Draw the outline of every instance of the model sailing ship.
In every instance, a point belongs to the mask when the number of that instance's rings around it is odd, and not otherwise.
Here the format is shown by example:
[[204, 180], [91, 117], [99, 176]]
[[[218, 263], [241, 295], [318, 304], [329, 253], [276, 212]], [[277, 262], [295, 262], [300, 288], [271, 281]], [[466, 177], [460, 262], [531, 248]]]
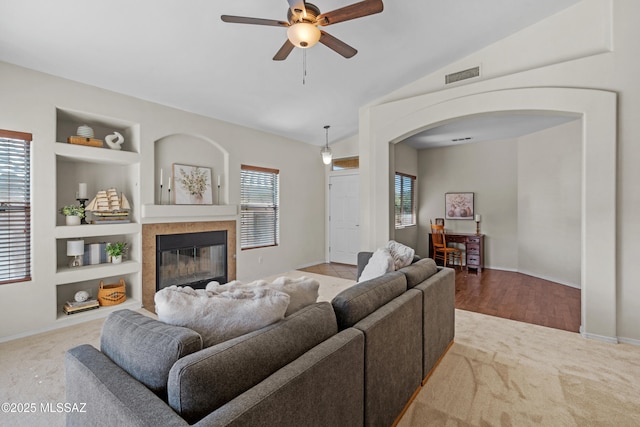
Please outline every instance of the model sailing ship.
[[130, 222], [129, 219], [130, 204], [122, 192], [119, 196], [115, 188], [98, 191], [97, 194], [85, 208], [86, 211], [91, 211], [94, 218], [91, 222], [94, 224], [104, 224], [123, 223]]

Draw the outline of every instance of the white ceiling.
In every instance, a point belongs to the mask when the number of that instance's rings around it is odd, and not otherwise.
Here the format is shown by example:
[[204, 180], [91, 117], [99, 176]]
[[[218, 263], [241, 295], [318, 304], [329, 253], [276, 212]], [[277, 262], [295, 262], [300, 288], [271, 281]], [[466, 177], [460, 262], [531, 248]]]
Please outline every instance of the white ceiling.
[[515, 113], [488, 114], [465, 117], [432, 127], [403, 140], [406, 144], [419, 150], [423, 149], [462, 144], [517, 138], [535, 132], [579, 119], [579, 116], [534, 112], [513, 112]]
[[[286, 28], [223, 23], [219, 16], [225, 14], [286, 20], [287, 0], [55, 0], [0, 0], [0, 60], [207, 116], [213, 117], [312, 144], [324, 145], [325, 136], [324, 125], [330, 125], [330, 142], [357, 134], [359, 107], [573, 4], [580, 0], [394, 0], [385, 0], [383, 13], [322, 28], [357, 49], [360, 53], [348, 60], [320, 44], [306, 51], [307, 82], [303, 85], [303, 53], [296, 48], [285, 62], [275, 62], [271, 59], [286, 39]], [[352, 3], [357, 0], [314, 0], [321, 11], [326, 12]]]

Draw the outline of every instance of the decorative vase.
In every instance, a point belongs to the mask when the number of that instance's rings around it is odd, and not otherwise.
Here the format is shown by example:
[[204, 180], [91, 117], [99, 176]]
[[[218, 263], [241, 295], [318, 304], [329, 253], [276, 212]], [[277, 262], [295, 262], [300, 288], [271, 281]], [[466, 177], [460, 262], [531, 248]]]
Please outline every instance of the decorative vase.
[[82, 137], [89, 138], [94, 138], [94, 132], [92, 128], [86, 125], [82, 125], [77, 128], [77, 135]]
[[66, 225], [70, 225], [68, 226], [75, 225], [80, 225], [81, 223], [81, 218], [80, 216], [76, 216], [70, 215], [72, 216], [67, 216], [65, 217], [66, 223]]
[[113, 264], [118, 264], [122, 263], [122, 255], [116, 255], [118, 256], [113, 256], [112, 255], [111, 260]]
[[112, 149], [116, 150], [120, 150], [122, 145], [124, 141], [124, 137], [119, 133], [115, 131], [113, 135], [108, 135], [105, 137], [105, 141], [108, 146]]

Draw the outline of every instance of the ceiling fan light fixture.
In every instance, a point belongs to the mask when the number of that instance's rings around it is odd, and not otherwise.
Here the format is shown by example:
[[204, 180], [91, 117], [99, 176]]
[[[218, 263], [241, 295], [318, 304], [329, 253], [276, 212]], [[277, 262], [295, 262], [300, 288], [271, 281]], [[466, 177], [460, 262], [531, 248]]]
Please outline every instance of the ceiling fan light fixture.
[[321, 34], [320, 30], [318, 29], [316, 25], [305, 22], [298, 22], [289, 26], [287, 30], [287, 36], [290, 42], [297, 47], [302, 48], [308, 48], [314, 46], [320, 40]]

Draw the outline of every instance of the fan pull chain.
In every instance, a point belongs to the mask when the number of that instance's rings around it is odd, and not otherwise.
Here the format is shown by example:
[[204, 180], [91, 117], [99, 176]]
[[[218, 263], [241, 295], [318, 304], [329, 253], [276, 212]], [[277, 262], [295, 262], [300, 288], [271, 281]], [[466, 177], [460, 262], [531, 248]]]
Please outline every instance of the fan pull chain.
[[303, 49], [303, 74], [302, 81], [304, 86], [306, 82], [306, 73], [307, 75], [306, 66], [307, 68], [306, 62], [307, 56], [306, 58], [306, 53], [307, 49]]

